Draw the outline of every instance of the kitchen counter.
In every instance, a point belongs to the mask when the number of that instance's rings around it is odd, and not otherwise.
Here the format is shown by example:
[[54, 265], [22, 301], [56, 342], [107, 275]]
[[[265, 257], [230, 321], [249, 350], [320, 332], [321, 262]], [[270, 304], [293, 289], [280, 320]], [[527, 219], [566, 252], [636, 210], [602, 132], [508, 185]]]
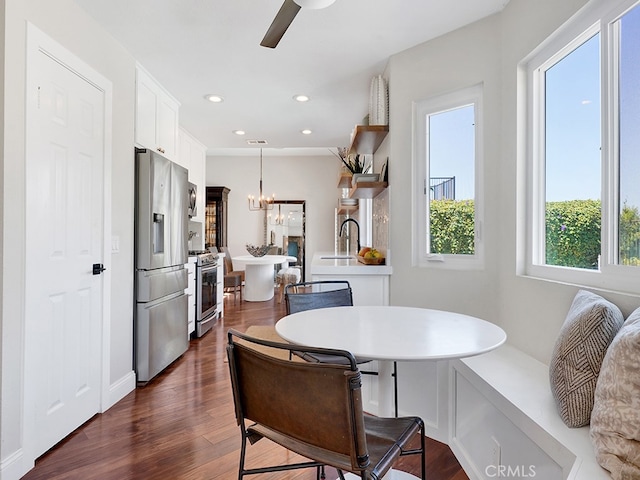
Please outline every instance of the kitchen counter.
[[356, 256], [352, 255], [345, 259], [346, 255], [337, 255], [331, 252], [320, 252], [313, 255], [311, 267], [311, 275], [392, 275], [392, 265], [368, 265], [358, 262]]
[[311, 267], [311, 277], [312, 281], [335, 280], [345, 280], [349, 282], [353, 292], [353, 299], [354, 305], [389, 305], [389, 278], [392, 273], [392, 267], [388, 265], [368, 265], [358, 262], [355, 255], [347, 258], [343, 255], [336, 255], [331, 252], [320, 252], [313, 255]]

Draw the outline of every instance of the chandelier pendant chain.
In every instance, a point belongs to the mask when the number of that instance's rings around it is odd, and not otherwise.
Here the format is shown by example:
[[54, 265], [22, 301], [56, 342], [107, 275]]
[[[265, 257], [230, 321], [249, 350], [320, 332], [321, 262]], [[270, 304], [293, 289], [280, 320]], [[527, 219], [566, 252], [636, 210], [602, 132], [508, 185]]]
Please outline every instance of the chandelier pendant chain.
[[257, 203], [255, 197], [250, 194], [248, 198], [249, 208], [250, 211], [267, 210], [272, 210], [274, 206], [275, 195], [265, 198], [263, 192], [263, 160], [262, 149], [260, 149], [260, 172], [259, 191], [259, 195]]

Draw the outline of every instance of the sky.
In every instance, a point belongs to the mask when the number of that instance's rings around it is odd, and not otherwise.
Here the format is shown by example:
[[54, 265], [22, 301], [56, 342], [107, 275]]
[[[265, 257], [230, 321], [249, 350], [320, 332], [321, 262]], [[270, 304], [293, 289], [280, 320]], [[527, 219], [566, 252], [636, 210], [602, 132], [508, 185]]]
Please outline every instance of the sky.
[[[429, 116], [429, 139], [430, 177], [455, 177], [456, 200], [466, 200], [474, 198], [474, 147], [475, 139], [474, 116], [474, 106], [467, 106]], [[455, 135], [450, 134], [455, 131]]]
[[[548, 201], [601, 198], [601, 152], [600, 65], [600, 38], [597, 34], [548, 71], [545, 78], [547, 95], [546, 102], [547, 123], [546, 150], [546, 192]], [[620, 139], [621, 165], [620, 184], [622, 201], [635, 206], [640, 206], [640, 108], [640, 7], [636, 7], [622, 18], [620, 66]]]
[[546, 118], [546, 201], [559, 201], [581, 199], [601, 199], [600, 124], [601, 119], [600, 98], [599, 35], [596, 35], [548, 70], [545, 75], [546, 97], [545, 102]]
[[622, 19], [622, 40], [621, 67], [622, 71], [620, 88], [621, 100], [621, 161], [623, 172], [620, 181], [622, 202], [627, 201], [629, 205], [640, 206], [640, 7], [636, 7]]

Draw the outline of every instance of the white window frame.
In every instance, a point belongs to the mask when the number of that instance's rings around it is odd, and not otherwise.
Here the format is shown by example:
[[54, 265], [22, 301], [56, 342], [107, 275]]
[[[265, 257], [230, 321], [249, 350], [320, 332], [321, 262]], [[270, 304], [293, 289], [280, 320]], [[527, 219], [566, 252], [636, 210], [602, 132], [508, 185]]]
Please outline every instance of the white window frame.
[[[427, 99], [412, 102], [413, 128], [412, 176], [413, 180], [412, 191], [413, 204], [412, 219], [412, 266], [448, 269], [469, 269], [478, 270], [484, 268], [484, 240], [482, 235], [484, 218], [483, 145], [483, 84], [473, 86]], [[474, 254], [428, 254], [429, 225], [428, 216], [429, 195], [427, 186], [429, 177], [427, 116], [467, 106], [474, 105], [475, 139], [474, 190], [475, 236]]]
[[[614, 23], [635, 6], [640, 4], [637, 0], [593, 0], [546, 41], [521, 64], [526, 76], [527, 101], [526, 120], [522, 125], [526, 128], [527, 148], [527, 212], [526, 249], [524, 275], [547, 280], [634, 293], [640, 293], [640, 267], [617, 265], [618, 249], [617, 240], [618, 220], [618, 174], [619, 168], [618, 141], [618, 109], [617, 100], [618, 68], [617, 48], [618, 31]], [[545, 137], [544, 82], [545, 67], [555, 63], [599, 31], [600, 36], [601, 100], [601, 194], [602, 214], [600, 270], [592, 270], [558, 266], [545, 265], [545, 202], [544, 147]]]

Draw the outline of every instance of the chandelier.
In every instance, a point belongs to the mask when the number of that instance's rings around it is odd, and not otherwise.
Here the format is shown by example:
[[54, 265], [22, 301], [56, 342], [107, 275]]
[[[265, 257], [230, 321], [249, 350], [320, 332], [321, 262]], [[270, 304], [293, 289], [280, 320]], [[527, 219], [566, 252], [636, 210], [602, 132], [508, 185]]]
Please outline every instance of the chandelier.
[[260, 149], [260, 173], [259, 192], [259, 196], [257, 199], [252, 195], [248, 196], [249, 211], [268, 210], [272, 210], [274, 206], [275, 195], [265, 198], [263, 194], [263, 189], [262, 166], [263, 164], [262, 149]]
[[281, 212], [281, 205], [279, 205], [278, 212], [278, 214], [274, 216], [273, 218], [271, 214], [268, 215], [270, 225], [279, 225], [284, 226], [285, 224], [285, 218], [283, 214]]

